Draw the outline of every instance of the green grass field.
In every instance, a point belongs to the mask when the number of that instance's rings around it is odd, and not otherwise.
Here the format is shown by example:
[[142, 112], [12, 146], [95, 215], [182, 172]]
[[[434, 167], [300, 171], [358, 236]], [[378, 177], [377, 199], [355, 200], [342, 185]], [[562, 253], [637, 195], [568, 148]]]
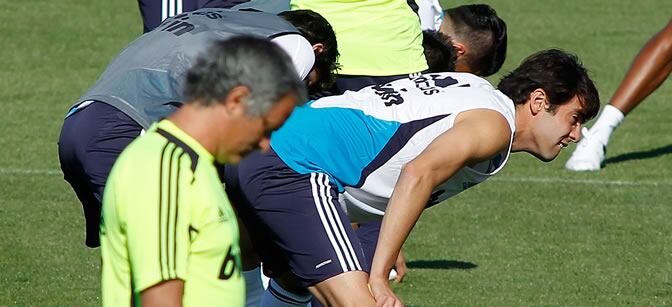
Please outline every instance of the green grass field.
[[[562, 168], [573, 146], [552, 163], [544, 164], [522, 154], [514, 155], [506, 169], [499, 176], [425, 213], [405, 247], [410, 269], [406, 281], [394, 287], [409, 306], [444, 306], [449, 305], [490, 306], [561, 305], [565, 306], [672, 305], [672, 142], [672, 82], [667, 82], [634, 111], [614, 134], [608, 151], [608, 167], [596, 173], [571, 173]], [[57, 139], [66, 108], [93, 83], [113, 56], [142, 31], [136, 1], [112, 1], [20, 1], [0, 0], [0, 99], [3, 108], [0, 118], [0, 287], [0, 305], [39, 306], [78, 306], [99, 305], [99, 252], [83, 247], [83, 219], [78, 201], [58, 170]], [[501, 0], [489, 2], [509, 24], [509, 53], [503, 72], [511, 70], [527, 55], [542, 48], [557, 47], [578, 53], [591, 72], [606, 103], [641, 46], [672, 17], [672, 3], [668, 0], [614, 1], [578, 1]], [[446, 7], [459, 3], [442, 1]]]

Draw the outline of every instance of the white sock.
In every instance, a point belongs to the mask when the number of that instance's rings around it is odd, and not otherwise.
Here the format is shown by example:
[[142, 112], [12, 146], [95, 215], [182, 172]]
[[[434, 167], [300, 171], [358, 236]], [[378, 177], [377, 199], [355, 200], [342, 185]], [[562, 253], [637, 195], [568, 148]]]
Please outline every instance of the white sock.
[[243, 271], [243, 276], [245, 281], [246, 291], [246, 307], [259, 307], [264, 290], [262, 283], [260, 266], [254, 269], [247, 271]]
[[600, 115], [594, 125], [590, 128], [591, 136], [596, 138], [599, 142], [606, 146], [612, 133], [617, 126], [623, 121], [624, 117], [623, 113], [618, 109], [610, 104], [607, 104], [603, 109]]
[[302, 293], [295, 293], [286, 290], [276, 283], [274, 279], [271, 279], [268, 287], [263, 295], [260, 306], [263, 307], [281, 307], [304, 306], [310, 306], [311, 294], [306, 290]]

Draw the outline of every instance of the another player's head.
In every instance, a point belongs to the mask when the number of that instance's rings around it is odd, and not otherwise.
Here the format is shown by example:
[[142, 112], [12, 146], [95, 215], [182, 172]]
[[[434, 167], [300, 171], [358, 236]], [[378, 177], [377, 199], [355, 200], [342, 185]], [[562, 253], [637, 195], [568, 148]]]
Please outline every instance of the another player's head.
[[582, 124], [596, 115], [599, 109], [599, 94], [593, 82], [590, 78], [586, 70], [576, 56], [557, 49], [551, 49], [538, 52], [525, 59], [519, 67], [502, 78], [497, 88], [514, 101], [517, 112], [517, 122], [523, 121], [529, 124], [524, 131], [515, 131], [529, 136], [529, 146], [520, 150], [529, 152], [544, 161], [549, 161], [555, 158], [559, 153], [561, 148], [572, 142], [577, 142], [580, 137], [580, 128]]
[[470, 72], [482, 76], [489, 76], [497, 72], [502, 66], [506, 58], [507, 42], [507, 30], [506, 23], [499, 17], [493, 8], [485, 4], [462, 5], [444, 11], [444, 19], [440, 28], [441, 32], [451, 37], [457, 50], [456, 70], [462, 72]]
[[427, 72], [448, 72], [455, 71], [456, 54], [456, 50], [450, 37], [438, 31], [423, 30], [423, 45], [425, 58], [429, 67]]
[[335, 81], [335, 74], [339, 66], [337, 60], [339, 55], [335, 33], [327, 20], [319, 14], [310, 10], [295, 10], [278, 13], [278, 15], [293, 25], [312, 45], [315, 52], [315, 62], [314, 67], [309, 76], [309, 90], [311, 93], [325, 90], [331, 87]]
[[220, 140], [217, 151], [213, 154], [218, 162], [235, 162], [247, 153], [258, 148], [268, 150], [268, 137], [273, 130], [279, 128], [292, 111], [297, 102], [307, 101], [305, 85], [296, 74], [286, 72], [295, 70], [290, 58], [281, 48], [267, 40], [245, 36], [240, 36], [214, 43], [209, 49], [198, 57], [195, 64], [187, 71], [184, 93], [186, 98], [185, 105], [197, 108], [213, 108], [209, 113], [221, 115], [222, 124], [212, 127], [214, 136], [219, 131], [227, 130]]

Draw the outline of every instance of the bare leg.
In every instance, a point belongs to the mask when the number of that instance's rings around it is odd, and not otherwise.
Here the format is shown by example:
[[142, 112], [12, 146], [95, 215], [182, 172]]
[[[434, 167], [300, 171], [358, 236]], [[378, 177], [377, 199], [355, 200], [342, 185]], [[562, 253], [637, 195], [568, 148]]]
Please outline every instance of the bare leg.
[[375, 306], [375, 301], [368, 288], [368, 274], [362, 271], [352, 271], [344, 273], [338, 275], [321, 282], [309, 288], [310, 292], [325, 306]]
[[616, 91], [610, 103], [604, 107], [599, 117], [590, 130], [584, 129], [584, 137], [578, 145], [575, 151], [565, 165], [567, 169], [577, 171], [597, 171], [604, 165], [606, 147], [612, 133], [628, 113], [630, 112], [663, 83], [672, 71], [672, 20], [667, 26], [650, 39], [635, 58], [632, 65]]

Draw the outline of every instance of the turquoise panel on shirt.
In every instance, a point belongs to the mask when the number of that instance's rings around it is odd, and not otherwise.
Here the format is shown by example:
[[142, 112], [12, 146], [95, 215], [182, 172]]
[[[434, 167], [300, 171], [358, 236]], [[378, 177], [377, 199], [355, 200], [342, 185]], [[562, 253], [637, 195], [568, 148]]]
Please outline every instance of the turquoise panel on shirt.
[[365, 114], [360, 110], [345, 108], [312, 108], [309, 103], [305, 106], [297, 107], [282, 127], [271, 135], [271, 147], [286, 164], [295, 171], [302, 174], [314, 172], [324, 173], [330, 176], [330, 180], [342, 191], [344, 186], [358, 184], [363, 170], [378, 155], [400, 126], [399, 122], [382, 120]]

